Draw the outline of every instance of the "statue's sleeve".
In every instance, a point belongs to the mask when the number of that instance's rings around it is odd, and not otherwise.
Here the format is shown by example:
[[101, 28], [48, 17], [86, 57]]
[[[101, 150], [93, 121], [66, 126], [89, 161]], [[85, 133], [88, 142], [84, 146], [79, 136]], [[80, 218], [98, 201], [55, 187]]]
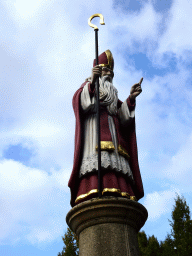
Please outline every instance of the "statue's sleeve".
[[135, 103], [131, 103], [130, 100], [130, 98], [128, 98], [128, 99], [124, 101], [121, 105], [121, 106], [118, 110], [119, 119], [122, 125], [125, 126], [129, 125], [134, 119], [135, 117]]
[[90, 82], [87, 82], [82, 91], [81, 94], [80, 98], [81, 102], [81, 107], [84, 113], [87, 113], [89, 111], [94, 111], [94, 110], [96, 106], [96, 100], [94, 96], [94, 91], [91, 90]]

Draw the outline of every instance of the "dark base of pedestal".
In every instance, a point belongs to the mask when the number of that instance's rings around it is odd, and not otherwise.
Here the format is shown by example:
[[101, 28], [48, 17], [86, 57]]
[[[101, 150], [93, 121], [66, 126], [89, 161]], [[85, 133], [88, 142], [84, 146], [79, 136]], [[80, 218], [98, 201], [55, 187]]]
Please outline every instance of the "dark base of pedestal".
[[100, 199], [95, 198], [82, 203], [72, 208], [67, 215], [66, 218], [67, 223], [72, 230], [79, 236], [79, 250], [80, 256], [139, 256], [139, 251], [137, 238], [137, 234], [146, 221], [148, 214], [146, 208], [139, 203], [125, 198], [115, 197], [104, 197]]

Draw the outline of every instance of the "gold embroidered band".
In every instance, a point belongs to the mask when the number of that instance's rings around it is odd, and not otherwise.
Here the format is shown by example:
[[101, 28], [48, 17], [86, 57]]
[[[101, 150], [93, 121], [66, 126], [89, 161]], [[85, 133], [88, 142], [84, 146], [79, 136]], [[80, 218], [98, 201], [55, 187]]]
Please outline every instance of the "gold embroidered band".
[[130, 158], [130, 157], [125, 149], [120, 145], [119, 144], [118, 149], [119, 154], [120, 154], [128, 159]]
[[118, 193], [121, 194], [121, 190], [120, 189], [112, 188], [105, 188], [104, 190], [103, 188], [102, 195], [105, 193], [108, 192]]
[[[112, 141], [101, 141], [100, 143], [101, 147], [101, 151], [102, 150], [112, 151], [115, 150], [115, 147]], [[98, 150], [98, 146], [96, 146], [96, 150]]]
[[97, 193], [98, 193], [98, 189], [92, 189], [94, 190], [90, 190], [88, 193], [84, 194], [81, 195], [76, 198], [75, 203], [79, 202], [78, 201], [83, 199], [87, 197], [92, 194]]
[[[130, 196], [129, 193], [125, 192], [121, 192], [121, 190], [120, 189], [112, 188], [105, 188], [104, 190], [103, 188], [102, 195], [107, 192], [118, 193], [123, 197], [126, 197], [131, 200], [137, 201], [136, 197], [134, 196]], [[81, 200], [86, 198], [87, 197], [92, 194], [98, 193], [98, 189], [92, 189], [94, 190], [90, 190], [88, 193], [84, 194], [81, 195], [76, 198], [75, 203], [76, 203]]]
[[128, 197], [126, 198], [130, 199], [130, 197], [129, 193], [125, 192], [121, 192], [121, 195], [124, 197]]
[[130, 196], [130, 200], [137, 201], [136, 197], [134, 196]]

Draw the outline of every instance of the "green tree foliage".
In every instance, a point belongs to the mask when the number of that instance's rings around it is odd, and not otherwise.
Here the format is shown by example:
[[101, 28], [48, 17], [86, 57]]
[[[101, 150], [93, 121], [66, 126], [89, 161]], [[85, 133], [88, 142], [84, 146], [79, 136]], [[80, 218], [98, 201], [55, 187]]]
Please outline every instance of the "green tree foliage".
[[147, 248], [148, 244], [148, 239], [146, 234], [143, 230], [142, 232], [139, 232], [138, 235], [138, 239], [139, 249], [142, 256], [145, 255], [146, 255]]
[[153, 237], [155, 236], [153, 234], [150, 238], [149, 236], [148, 243], [147, 251], [145, 255], [146, 256], [158, 256], [162, 255], [160, 253], [160, 246], [158, 241], [157, 238]]
[[58, 253], [58, 256], [78, 256], [79, 254], [79, 246], [77, 237], [74, 233], [70, 228], [67, 228], [67, 231], [62, 239], [64, 243], [65, 244], [61, 253]]
[[168, 234], [165, 240], [165, 241], [160, 243], [160, 250], [161, 254], [159, 255], [164, 256], [172, 255], [170, 256], [176, 256], [174, 247], [174, 243], [173, 239], [172, 239], [170, 234]]
[[192, 255], [192, 221], [190, 217], [190, 211], [189, 206], [188, 206], [184, 197], [180, 197], [178, 194], [175, 200], [175, 204], [172, 213], [172, 221], [170, 221], [170, 226], [172, 227], [171, 234], [173, 238], [174, 242], [174, 246], [176, 254], [176, 255], [180, 255], [185, 256]]
[[157, 239], [153, 236], [147, 238], [147, 237], [144, 231], [138, 233], [138, 240], [141, 256], [170, 256], [168, 255], [175, 256], [187, 256], [192, 255], [192, 221], [190, 218], [190, 210], [184, 198], [177, 195], [175, 199], [175, 204], [173, 207], [172, 216], [172, 220], [168, 222], [170, 222], [170, 226], [172, 227], [171, 234], [168, 234], [165, 241], [159, 243]]
[[138, 238], [139, 248], [141, 256], [160, 256], [160, 246], [158, 241], [157, 238], [154, 237], [154, 235], [148, 238], [147, 237], [144, 231], [138, 233]]

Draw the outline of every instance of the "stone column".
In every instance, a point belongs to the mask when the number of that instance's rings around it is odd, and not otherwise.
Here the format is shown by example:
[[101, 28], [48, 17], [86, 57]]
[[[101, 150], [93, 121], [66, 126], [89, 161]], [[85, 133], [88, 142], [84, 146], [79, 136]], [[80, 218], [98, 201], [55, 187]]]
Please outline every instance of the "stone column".
[[148, 215], [146, 208], [138, 202], [119, 197], [109, 197], [97, 198], [92, 199], [79, 204], [71, 209], [66, 216], [66, 221], [70, 228], [76, 233], [79, 238], [79, 252], [80, 256], [140, 256], [138, 245], [137, 234], [147, 219]]

